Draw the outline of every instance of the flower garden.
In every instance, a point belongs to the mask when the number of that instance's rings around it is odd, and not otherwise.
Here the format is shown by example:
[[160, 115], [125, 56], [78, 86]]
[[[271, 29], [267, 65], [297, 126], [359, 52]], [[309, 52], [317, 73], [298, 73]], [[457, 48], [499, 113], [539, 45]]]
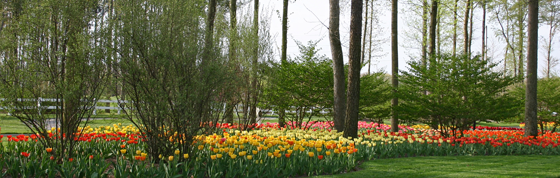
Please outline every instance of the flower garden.
[[[192, 177], [288, 177], [342, 173], [352, 171], [360, 162], [373, 159], [425, 156], [530, 155], [560, 155], [560, 132], [545, 132], [536, 137], [524, 137], [523, 130], [505, 127], [478, 127], [463, 132], [463, 137], [442, 137], [436, 131], [421, 125], [411, 126], [400, 126], [399, 133], [389, 133], [390, 126], [377, 123], [359, 122], [359, 138], [350, 139], [342, 137], [342, 134], [331, 129], [332, 122], [303, 123], [302, 128], [293, 128], [293, 124], [281, 129], [276, 123], [256, 124], [252, 130], [240, 131], [236, 125], [218, 124], [219, 132], [211, 135], [197, 135], [192, 145], [194, 150], [188, 154], [177, 151], [171, 155], [147, 155], [146, 144], [136, 127], [115, 124], [111, 127], [81, 128], [84, 132], [76, 137], [78, 141], [74, 157], [57, 164], [51, 155], [53, 148], [45, 148], [38, 142], [36, 135], [0, 136], [0, 138], [7, 137], [4, 147], [0, 147], [0, 177], [171, 177], [175, 176]], [[170, 133], [166, 136], [172, 144], [177, 135]], [[51, 128], [51, 136], [56, 135], [56, 130]]]

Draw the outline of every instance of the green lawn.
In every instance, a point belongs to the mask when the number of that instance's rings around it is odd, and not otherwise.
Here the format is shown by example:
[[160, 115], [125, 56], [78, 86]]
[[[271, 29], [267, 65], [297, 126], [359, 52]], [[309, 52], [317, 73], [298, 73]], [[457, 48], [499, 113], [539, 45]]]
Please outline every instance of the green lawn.
[[459, 156], [437, 157], [420, 157], [387, 159], [382, 159], [365, 162], [359, 166], [360, 170], [344, 174], [320, 176], [315, 176], [325, 178], [329, 177], [346, 178], [371, 177], [467, 177], [560, 177], [560, 156], [545, 156], [530, 155], [526, 156]]
[[[5, 114], [0, 114], [0, 134], [13, 134], [32, 133], [24, 124], [22, 124], [20, 120], [14, 117], [8, 116]], [[128, 125], [133, 124], [128, 120], [123, 118], [124, 115], [99, 114], [91, 118], [97, 118], [94, 120], [92, 120], [87, 124], [92, 127], [107, 126], [111, 126], [117, 123], [121, 123], [124, 125]], [[107, 118], [105, 119], [98, 119], [100, 118]]]

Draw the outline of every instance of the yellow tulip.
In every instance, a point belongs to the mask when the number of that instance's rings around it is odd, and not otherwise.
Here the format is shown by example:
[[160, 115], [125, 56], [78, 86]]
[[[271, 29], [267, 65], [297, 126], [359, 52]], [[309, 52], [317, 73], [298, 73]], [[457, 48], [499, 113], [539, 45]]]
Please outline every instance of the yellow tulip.
[[331, 154], [331, 152], [330, 151], [326, 151], [325, 155], [326, 154], [328, 156], [332, 155]]
[[316, 148], [317, 151], [320, 152], [322, 151], [322, 148]]
[[175, 150], [174, 154], [175, 152], [175, 155], [179, 155], [180, 154], [180, 150]]
[[220, 159], [218, 158], [222, 158], [223, 155], [221, 154], [217, 154], [217, 158]]
[[184, 159], [188, 159], [189, 158], [189, 154], [185, 154], [183, 155]]
[[127, 150], [126, 149], [122, 149], [119, 151], [123, 154], [126, 154]]
[[215, 155], [211, 155], [211, 159], [214, 160], [215, 160], [217, 156]]
[[173, 161], [174, 157], [172, 156], [170, 156], [168, 157], [169, 161]]
[[309, 157], [314, 157], [314, 152], [308, 152]]
[[248, 155], [247, 158], [248, 159], [250, 160], [254, 157], [252, 155]]
[[137, 150], [136, 153], [138, 155], [140, 155], [142, 153], [141, 150]]

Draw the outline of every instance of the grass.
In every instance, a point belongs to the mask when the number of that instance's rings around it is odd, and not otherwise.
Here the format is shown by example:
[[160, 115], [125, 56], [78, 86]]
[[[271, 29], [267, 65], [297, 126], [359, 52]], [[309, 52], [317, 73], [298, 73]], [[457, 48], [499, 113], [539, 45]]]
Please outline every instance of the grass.
[[426, 157], [418, 157], [374, 160], [365, 162], [359, 166], [360, 170], [344, 174], [320, 176], [315, 177], [326, 178], [332, 177], [337, 178], [376, 177], [560, 177], [560, 169], [557, 168], [560, 163], [560, 156], [550, 156], [528, 155], [526, 156], [468, 156]]
[[[33, 133], [23, 124], [22, 124], [20, 120], [14, 117], [4, 114], [0, 114], [0, 134], [28, 134]], [[128, 120], [123, 118], [124, 115], [104, 114], [99, 114], [91, 117], [97, 119], [89, 121], [88, 125], [92, 127], [107, 126], [111, 126], [117, 123], [121, 123], [124, 125], [128, 125], [133, 124]], [[105, 119], [98, 119], [103, 118]]]

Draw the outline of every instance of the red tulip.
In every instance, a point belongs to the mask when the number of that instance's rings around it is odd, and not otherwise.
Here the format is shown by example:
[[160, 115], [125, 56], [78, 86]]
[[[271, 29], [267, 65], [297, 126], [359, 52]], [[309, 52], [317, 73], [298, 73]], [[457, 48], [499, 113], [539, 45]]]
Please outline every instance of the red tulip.
[[25, 157], [29, 157], [31, 155], [29, 153], [25, 152], [21, 152], [21, 155]]

